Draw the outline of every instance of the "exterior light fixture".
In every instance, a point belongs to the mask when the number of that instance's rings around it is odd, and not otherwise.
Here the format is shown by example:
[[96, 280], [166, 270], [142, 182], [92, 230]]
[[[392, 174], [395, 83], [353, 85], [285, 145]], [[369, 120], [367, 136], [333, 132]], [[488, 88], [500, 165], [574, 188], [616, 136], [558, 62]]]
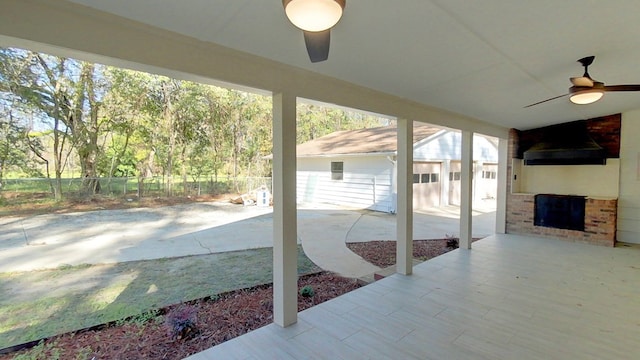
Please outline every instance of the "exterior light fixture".
[[310, 32], [318, 32], [327, 30], [333, 27], [341, 18], [347, 0], [283, 0], [283, 5], [287, 16], [291, 23], [302, 30]]
[[593, 87], [577, 87], [575, 86], [570, 89], [570, 101], [575, 104], [582, 105], [594, 103], [602, 98], [604, 94], [604, 89], [599, 88], [595, 86]]

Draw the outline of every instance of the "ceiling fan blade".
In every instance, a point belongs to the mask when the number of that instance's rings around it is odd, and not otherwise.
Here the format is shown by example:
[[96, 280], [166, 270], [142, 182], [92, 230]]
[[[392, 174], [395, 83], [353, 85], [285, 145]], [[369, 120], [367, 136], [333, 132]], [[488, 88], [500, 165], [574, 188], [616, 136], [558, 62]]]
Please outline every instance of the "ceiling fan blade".
[[330, 29], [318, 32], [312, 32], [304, 31], [304, 38], [308, 54], [310, 59], [312, 63], [324, 61], [328, 59], [329, 50], [330, 42]]
[[626, 91], [640, 91], [640, 85], [638, 84], [634, 84], [632, 85], [616, 85], [604, 86], [604, 91], [610, 92], [619, 91], [619, 92]]
[[541, 101], [528, 105], [523, 108], [526, 108], [531, 107], [537, 105], [550, 101], [569, 95], [570, 94], [565, 94], [561, 95], [554, 97]]
[[581, 76], [583, 77], [571, 77], [570, 79], [571, 83], [575, 86], [588, 87], [593, 87], [594, 83], [594, 80], [589, 77]]

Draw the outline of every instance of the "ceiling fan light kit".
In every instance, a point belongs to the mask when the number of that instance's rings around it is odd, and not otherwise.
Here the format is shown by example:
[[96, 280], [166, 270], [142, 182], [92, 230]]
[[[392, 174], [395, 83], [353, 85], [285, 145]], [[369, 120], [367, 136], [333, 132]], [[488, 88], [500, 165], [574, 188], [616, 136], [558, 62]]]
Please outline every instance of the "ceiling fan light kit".
[[588, 89], [578, 90], [574, 92], [571, 92], [570, 101], [575, 104], [582, 105], [590, 104], [595, 102], [601, 99], [605, 92], [601, 89], [586, 88]]
[[302, 30], [313, 32], [320, 32], [332, 28], [340, 19], [347, 0], [283, 0], [283, 5], [287, 16], [291, 23]]

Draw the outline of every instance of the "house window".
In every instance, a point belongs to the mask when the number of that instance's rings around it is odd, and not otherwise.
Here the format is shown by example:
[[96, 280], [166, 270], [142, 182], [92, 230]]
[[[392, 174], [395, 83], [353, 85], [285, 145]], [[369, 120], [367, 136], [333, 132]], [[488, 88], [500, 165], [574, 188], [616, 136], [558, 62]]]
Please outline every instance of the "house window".
[[343, 180], [343, 162], [331, 162], [331, 179], [334, 180]]
[[430, 181], [430, 174], [426, 173], [427, 174], [421, 174], [421, 182], [424, 183], [429, 183]]
[[461, 172], [450, 172], [449, 175], [449, 181], [457, 181], [461, 180]]
[[433, 183], [438, 182], [439, 180], [439, 174], [435, 173], [431, 173], [430, 176], [430, 182]]
[[413, 174], [413, 183], [415, 184], [420, 183], [420, 174]]

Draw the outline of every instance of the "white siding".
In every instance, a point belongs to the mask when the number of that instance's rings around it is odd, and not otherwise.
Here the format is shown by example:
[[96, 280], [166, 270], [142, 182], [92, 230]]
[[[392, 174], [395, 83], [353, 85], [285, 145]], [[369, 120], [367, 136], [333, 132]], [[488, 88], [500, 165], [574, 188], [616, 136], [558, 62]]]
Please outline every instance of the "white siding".
[[[323, 203], [370, 209], [385, 212], [396, 212], [395, 191], [393, 187], [394, 165], [386, 156], [373, 156], [355, 155], [311, 158], [302, 157], [297, 159], [297, 203]], [[432, 205], [445, 204], [459, 204], [459, 180], [449, 183], [448, 160], [453, 160], [455, 171], [460, 171], [461, 134], [454, 131], [444, 130], [415, 144], [414, 149], [414, 162], [437, 162], [444, 165], [440, 166], [439, 189], [444, 191], [437, 200], [432, 201]], [[474, 160], [479, 163], [498, 163], [497, 142], [476, 134], [474, 138]], [[343, 180], [331, 180], [331, 162], [343, 162]], [[477, 166], [479, 173], [474, 178], [481, 177], [481, 167]], [[420, 207], [421, 202], [414, 200]]]
[[[299, 203], [323, 203], [370, 209], [385, 212], [395, 212], [395, 205], [392, 195], [392, 178], [393, 164], [384, 156], [348, 156], [346, 157], [316, 158], [298, 158], [297, 185], [297, 197]], [[331, 162], [343, 162], [343, 180], [331, 180]]]

